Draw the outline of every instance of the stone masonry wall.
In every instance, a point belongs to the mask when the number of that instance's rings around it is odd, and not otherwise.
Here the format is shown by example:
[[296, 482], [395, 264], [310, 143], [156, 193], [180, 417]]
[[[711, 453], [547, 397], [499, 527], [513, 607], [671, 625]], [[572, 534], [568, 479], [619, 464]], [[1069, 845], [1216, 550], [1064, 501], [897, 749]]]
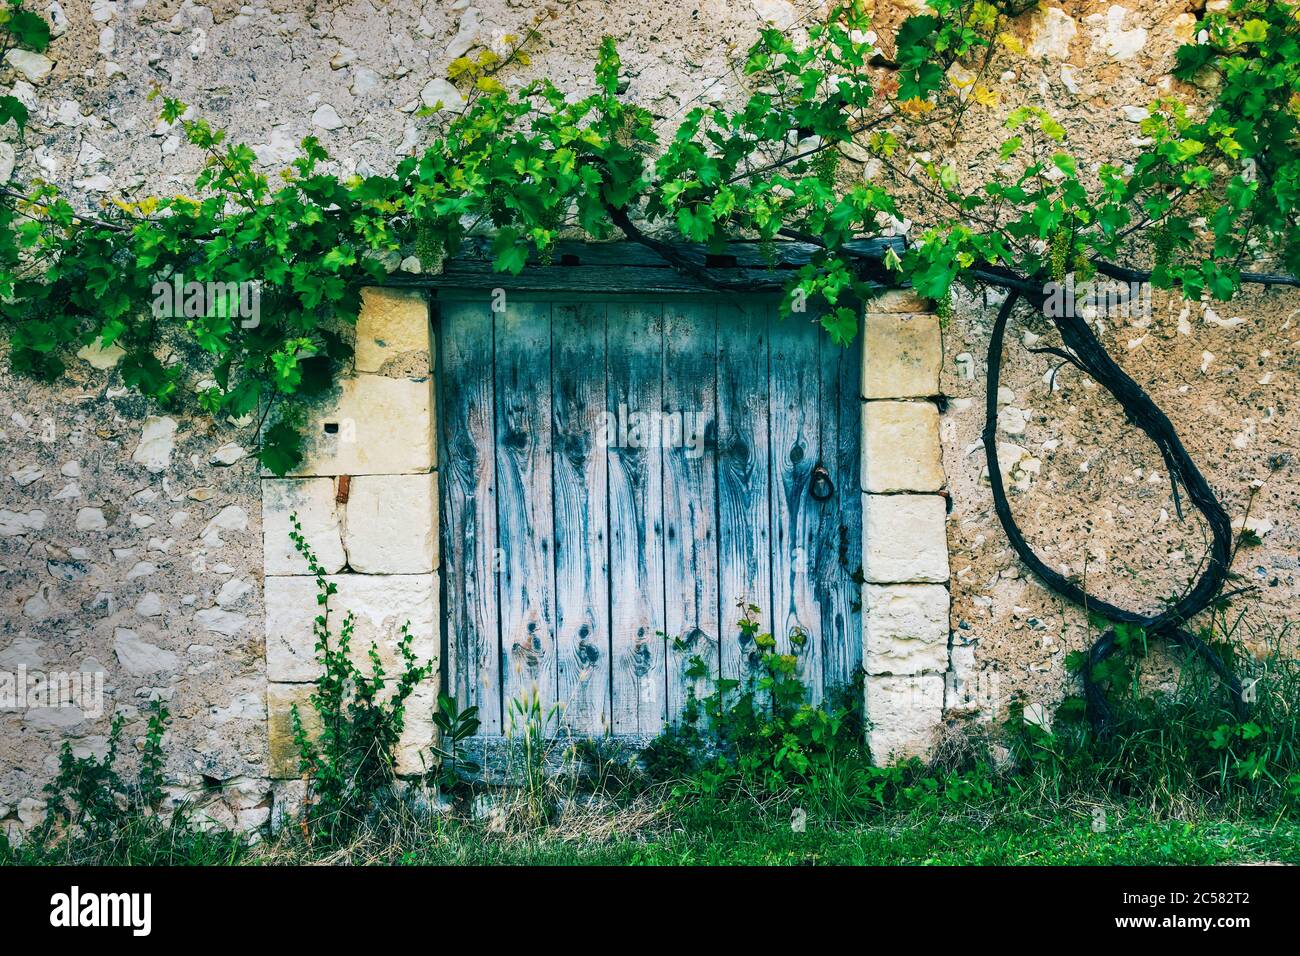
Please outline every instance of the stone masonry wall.
[[42, 387], [0, 371], [0, 444], [4, 448], [0, 505], [0, 671], [33, 676], [65, 672], [103, 675], [105, 701], [102, 715], [69, 706], [0, 711], [0, 820], [6, 828], [34, 823], [40, 816], [42, 788], [57, 767], [58, 748], [67, 739], [78, 756], [104, 753], [111, 715], [125, 717], [122, 748], [128, 769], [144, 733], [148, 702], [158, 695], [174, 715], [165, 746], [171, 799], [213, 800], [207, 813], [222, 825], [256, 826], [268, 817], [270, 796], [266, 772], [260, 525], [256, 471], [247, 430], [213, 422], [152, 415], [144, 402], [88, 366], [80, 366], [57, 388]]
[[[311, 596], [283, 532], [289, 510], [297, 510], [365, 633], [381, 632], [404, 600], [428, 609], [423, 591], [438, 569], [432, 437], [432, 392], [423, 306], [399, 295], [368, 293], [365, 309], [390, 326], [379, 343], [361, 321], [355, 372], [341, 387], [331, 421], [321, 420], [310, 468], [280, 482], [257, 473], [251, 424], [163, 414], [124, 390], [110, 355], [87, 352], [53, 388], [0, 374], [0, 670], [102, 672], [108, 704], [102, 717], [60, 708], [0, 712], [0, 826], [15, 831], [35, 821], [63, 739], [79, 753], [103, 751], [111, 713], [123, 713], [129, 759], [144, 731], [143, 707], [154, 694], [167, 699], [174, 718], [166, 744], [173, 799], [195, 800], [223, 825], [256, 826], [273, 812], [274, 793], [293, 795], [292, 753], [285, 745], [284, 715], [313, 677], [300, 608]], [[496, 46], [544, 13], [530, 66], [512, 68], [507, 84], [544, 75], [575, 95], [587, 89], [600, 36], [619, 36], [634, 99], [659, 115], [666, 132], [688, 106], [735, 97], [742, 83], [730, 64], [765, 22], [796, 31], [817, 4], [782, 0], [696, 0], [687, 3], [356, 0], [56, 0], [31, 0], [56, 26], [49, 51], [0, 73], [0, 82], [31, 109], [27, 136], [0, 128], [0, 178], [51, 178], [84, 210], [122, 192], [132, 198], [187, 189], [202, 161], [145, 98], [155, 84], [252, 146], [268, 174], [288, 161], [302, 136], [316, 134], [346, 173], [389, 169], [429, 134], [419, 106], [458, 102], [445, 77], [448, 62], [476, 46]], [[1085, 618], [1022, 574], [992, 513], [980, 450], [985, 340], [996, 302], [959, 299], [943, 330], [937, 382], [866, 384], [865, 511], [871, 552], [866, 561], [868, 708], [878, 725], [875, 749], [911, 752], [940, 718], [999, 715], [1012, 696], [1049, 708], [1069, 686], [1062, 660], [1089, 639]], [[1238, 557], [1250, 625], [1238, 632], [1259, 653], [1295, 612], [1300, 591], [1300, 483], [1297, 479], [1300, 295], [1254, 292], [1225, 309], [1157, 297], [1152, 315], [1102, 323], [1105, 344], [1169, 414], [1234, 516], [1262, 538]], [[1191, 576], [1203, 551], [1204, 528], [1194, 516], [1178, 521], [1160, 459], [1092, 384], [1023, 348], [1051, 342], [1049, 329], [1029, 324], [1010, 335], [999, 423], [1014, 505], [1031, 542], [1117, 602], [1150, 608]], [[1203, 0], [1045, 3], [1012, 25], [1026, 52], [999, 78], [1000, 106], [970, 111], [951, 158], [964, 177], [987, 174], [1007, 108], [1044, 104], [1065, 124], [1081, 156], [1122, 161], [1138, 148], [1143, 107], [1164, 90], [1191, 95], [1168, 75], [1175, 46], [1187, 38]], [[868, 355], [877, 336], [934, 361], [939, 324], [912, 307], [867, 323]], [[950, 569], [887, 545], [898, 526], [948, 540]], [[871, 1], [883, 37], [913, 8], [912, 2]], [[846, 156], [845, 177], [880, 175], [864, 154]], [[411, 521], [383, 523], [394, 500], [418, 513]], [[347, 441], [394, 425], [391, 441]], [[399, 268], [415, 272], [432, 265], [407, 257]], [[1176, 679], [1169, 663], [1153, 676], [1158, 683]]]

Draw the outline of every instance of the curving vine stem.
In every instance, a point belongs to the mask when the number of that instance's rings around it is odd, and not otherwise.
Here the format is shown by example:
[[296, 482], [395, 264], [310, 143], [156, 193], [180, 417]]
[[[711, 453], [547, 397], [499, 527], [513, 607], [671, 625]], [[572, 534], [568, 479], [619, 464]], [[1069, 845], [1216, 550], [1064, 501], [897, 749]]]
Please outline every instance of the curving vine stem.
[[[997, 447], [997, 399], [1006, 326], [1015, 306], [1022, 297], [1043, 313], [1043, 299], [1026, 284], [1002, 281], [1008, 295], [998, 312], [990, 335], [986, 377], [986, 405], [983, 438], [995, 510], [1011, 545], [1023, 562], [1051, 589], [1112, 622], [1132, 624], [1198, 654], [1218, 676], [1229, 691], [1234, 711], [1240, 715], [1244, 710], [1240, 682], [1215, 651], [1184, 626], [1190, 618], [1207, 608], [1218, 596], [1227, 578], [1234, 544], [1230, 519], [1180, 440], [1172, 423], [1152, 399], [1111, 357], [1086, 322], [1077, 316], [1050, 317], [1064, 342], [1064, 350], [1051, 350], [1087, 374], [1112, 395], [1132, 422], [1144, 432], [1158, 448], [1168, 468], [1176, 502], [1180, 482], [1188, 498], [1207, 520], [1213, 536], [1209, 558], [1194, 585], [1158, 615], [1143, 615], [1088, 595], [1081, 587], [1046, 564], [1027, 543], [1012, 514], [999, 467]], [[1112, 715], [1103, 689], [1094, 678], [1094, 669], [1117, 650], [1114, 628], [1107, 630], [1091, 645], [1082, 675], [1089, 718], [1097, 733], [1108, 732]]]

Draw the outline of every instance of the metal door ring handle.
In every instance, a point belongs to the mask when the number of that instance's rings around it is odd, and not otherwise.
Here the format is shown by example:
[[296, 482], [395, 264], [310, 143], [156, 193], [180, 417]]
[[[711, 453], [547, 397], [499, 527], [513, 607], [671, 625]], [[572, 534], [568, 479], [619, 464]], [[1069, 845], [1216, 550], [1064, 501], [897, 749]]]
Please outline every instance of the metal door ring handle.
[[813, 469], [810, 485], [810, 493], [813, 499], [819, 501], [826, 501], [834, 495], [835, 487], [826, 468], [819, 464]]

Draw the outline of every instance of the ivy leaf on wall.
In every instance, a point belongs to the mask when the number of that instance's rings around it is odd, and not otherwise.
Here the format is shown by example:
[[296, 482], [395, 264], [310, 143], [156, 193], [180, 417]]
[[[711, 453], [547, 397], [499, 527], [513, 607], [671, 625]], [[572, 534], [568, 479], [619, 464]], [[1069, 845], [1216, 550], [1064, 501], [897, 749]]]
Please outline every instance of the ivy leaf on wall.
[[51, 37], [49, 25], [37, 14], [22, 9], [13, 11], [6, 26], [10, 33], [20, 46], [42, 54], [47, 48]]
[[29, 112], [27, 108], [20, 100], [12, 95], [0, 96], [0, 127], [11, 120], [14, 121], [19, 131], [23, 130], [29, 117]]
[[507, 271], [517, 276], [524, 267], [527, 261], [527, 248], [518, 239], [518, 234], [514, 229], [504, 228], [499, 230], [492, 243], [492, 249], [494, 256], [493, 268], [499, 271]]
[[263, 431], [261, 446], [258, 452], [258, 461], [277, 476], [282, 477], [303, 460], [303, 437], [297, 426], [291, 421], [282, 420]]

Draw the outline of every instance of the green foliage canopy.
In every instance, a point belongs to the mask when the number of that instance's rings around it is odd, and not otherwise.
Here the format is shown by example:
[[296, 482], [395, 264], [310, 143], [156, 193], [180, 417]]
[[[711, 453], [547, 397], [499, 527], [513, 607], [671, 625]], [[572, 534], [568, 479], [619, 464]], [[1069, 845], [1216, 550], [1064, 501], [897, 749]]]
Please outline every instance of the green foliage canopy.
[[[1289, 274], [1300, 274], [1300, 149], [1300, 8], [1295, 3], [1242, 0], [1200, 19], [1196, 41], [1178, 51], [1176, 77], [1218, 83], [1211, 106], [1162, 97], [1141, 125], [1148, 144], [1131, 158], [1091, 167], [1073, 152], [1067, 130], [1042, 107], [1023, 106], [1007, 113], [998, 164], [988, 179], [973, 183], [925, 146], [958, 136], [971, 108], [995, 109], [998, 97], [983, 80], [1020, 47], [1007, 25], [1016, 10], [980, 0], [930, 0], [928, 12], [905, 19], [888, 50], [868, 32], [869, 18], [853, 3], [796, 35], [765, 29], [740, 66], [751, 87], [738, 105], [697, 105], [663, 120], [631, 102], [614, 40], [601, 43], [592, 94], [572, 100], [546, 78], [509, 92], [496, 74], [526, 60], [531, 31], [502, 56], [489, 51], [453, 62], [449, 74], [466, 91], [466, 105], [388, 175], [340, 177], [315, 137], [277, 178], [260, 171], [253, 151], [166, 96], [161, 111], [206, 158], [191, 195], [116, 201], [94, 216], [80, 212], [52, 184], [35, 179], [7, 184], [0, 200], [0, 321], [8, 330], [13, 368], [51, 382], [64, 372], [69, 352], [94, 342], [123, 348], [122, 381], [162, 404], [194, 402], [215, 416], [243, 420], [283, 399], [320, 392], [349, 355], [341, 324], [355, 317], [361, 286], [385, 281], [385, 260], [413, 247], [426, 262], [456, 251], [468, 235], [490, 235], [497, 270], [519, 273], [532, 253], [544, 257], [561, 234], [658, 242], [651, 233], [716, 245], [734, 237], [813, 240], [823, 250], [791, 279], [788, 293], [822, 306], [822, 322], [835, 341], [846, 344], [857, 334], [857, 300], [873, 294], [844, 243], [899, 219], [919, 222], [905, 256], [887, 258], [899, 281], [944, 302], [954, 282], [1039, 283], [1071, 273], [1142, 277], [1190, 296], [1232, 297], [1252, 264], [1271, 257]], [[149, 308], [155, 282], [179, 274], [195, 282], [260, 282], [263, 320], [249, 329], [222, 307], [171, 319]], [[42, 19], [12, 0], [0, 13], [0, 49], [44, 50], [50, 34]], [[263, 431], [261, 460], [280, 474], [299, 461], [301, 440], [290, 415]], [[866, 148], [885, 173], [871, 182], [836, 176], [842, 152]], [[0, 120], [24, 128], [28, 111], [14, 96], [2, 96]], [[211, 384], [196, 393], [184, 377], [192, 366], [210, 367]]]

